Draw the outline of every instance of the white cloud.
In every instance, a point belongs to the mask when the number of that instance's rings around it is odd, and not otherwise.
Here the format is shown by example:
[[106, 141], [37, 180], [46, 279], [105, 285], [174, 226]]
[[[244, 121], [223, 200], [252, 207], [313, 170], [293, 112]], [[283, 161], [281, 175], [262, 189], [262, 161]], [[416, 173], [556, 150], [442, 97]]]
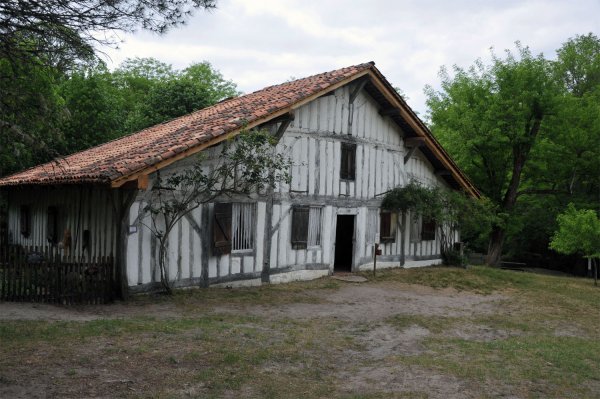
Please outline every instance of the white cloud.
[[241, 90], [248, 92], [287, 80], [290, 76], [301, 77], [349, 65], [373, 60], [385, 76], [409, 96], [411, 106], [421, 113], [425, 113], [425, 98], [422, 88], [427, 84], [437, 86], [439, 79], [437, 75], [441, 65], [470, 66], [477, 57], [486, 59], [492, 46], [500, 53], [504, 48], [513, 48], [516, 40], [530, 46], [534, 53], [542, 52], [551, 57], [562, 42], [578, 34], [600, 31], [600, 2], [593, 0], [518, 0], [496, 1], [458, 0], [453, 1], [415, 0], [394, 1], [386, 0], [357, 1], [341, 0], [220, 0], [218, 9], [212, 12], [198, 11], [186, 26], [162, 36], [142, 32], [125, 36], [120, 50], [105, 50], [110, 55], [109, 66], [114, 67], [127, 57], [155, 57], [181, 68], [193, 62], [205, 60], [210, 62], [228, 78], [236, 82]]

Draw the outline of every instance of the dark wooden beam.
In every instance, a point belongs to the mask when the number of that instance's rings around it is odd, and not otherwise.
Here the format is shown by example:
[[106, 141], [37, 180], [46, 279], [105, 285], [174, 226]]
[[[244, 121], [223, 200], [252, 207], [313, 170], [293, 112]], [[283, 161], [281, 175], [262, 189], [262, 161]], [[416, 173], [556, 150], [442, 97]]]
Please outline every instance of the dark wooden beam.
[[295, 118], [294, 112], [290, 112], [287, 114], [287, 118], [282, 120], [281, 124], [278, 129], [275, 136], [277, 139], [281, 138], [290, 124]]
[[404, 144], [405, 148], [409, 148], [408, 152], [407, 153], [404, 157], [404, 164], [406, 164], [409, 160], [415, 151], [420, 147], [425, 145], [425, 138], [423, 137], [411, 137], [409, 138], [405, 138], [404, 140]]
[[378, 113], [382, 116], [389, 116], [398, 115], [400, 114], [400, 110], [397, 108], [388, 108], [384, 109], [381, 109]]
[[368, 80], [368, 77], [364, 77], [360, 79], [359, 79], [350, 95], [349, 103], [352, 104], [354, 101], [359, 92], [363, 89]]
[[404, 146], [407, 147], [417, 147], [424, 146], [426, 141], [427, 140], [423, 137], [410, 137], [404, 139]]

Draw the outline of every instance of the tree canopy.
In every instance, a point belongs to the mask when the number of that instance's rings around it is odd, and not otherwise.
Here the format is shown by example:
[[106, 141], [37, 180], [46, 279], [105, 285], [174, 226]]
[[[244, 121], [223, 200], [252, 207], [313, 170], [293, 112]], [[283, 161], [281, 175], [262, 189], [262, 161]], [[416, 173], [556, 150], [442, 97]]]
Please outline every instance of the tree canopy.
[[[98, 65], [97, 53], [104, 46], [116, 46], [119, 41], [117, 32], [131, 32], [141, 29], [162, 33], [185, 22], [195, 9], [212, 9], [217, 5], [215, 0], [15, 0], [0, 2], [0, 144], [0, 175], [80, 149], [95, 141], [88, 138], [65, 139], [64, 135], [90, 122], [98, 129], [94, 134], [106, 140], [124, 132], [117, 126], [122, 118], [113, 114], [106, 108], [121, 101], [114, 96], [101, 71], [97, 71]], [[72, 89], [87, 97], [81, 100], [67, 92]], [[99, 110], [99, 121], [89, 120]], [[73, 79], [66, 87], [62, 87], [62, 81]], [[98, 95], [94, 100], [92, 92]]]
[[568, 254], [579, 253], [585, 257], [590, 258], [600, 258], [600, 220], [594, 210], [584, 209], [578, 210], [571, 202], [563, 213], [559, 214], [557, 218], [558, 224], [558, 229], [552, 237], [550, 247], [558, 252]]
[[159, 33], [163, 33], [173, 27], [183, 24], [195, 8], [210, 9], [216, 7], [216, 0], [26, 0], [0, 1], [0, 34], [2, 38], [0, 49], [0, 57], [12, 60], [20, 59], [29, 61], [33, 59], [41, 60], [61, 69], [70, 67], [77, 62], [93, 59], [96, 45], [114, 45], [119, 43], [115, 31], [132, 32], [139, 28]]
[[[12, 130], [11, 134], [0, 134], [0, 175], [7, 174], [59, 156], [76, 152], [211, 105], [225, 98], [239, 94], [236, 84], [226, 78], [207, 61], [192, 64], [183, 70], [175, 70], [172, 66], [151, 58], [125, 60], [119, 68], [111, 73], [102, 62], [83, 66], [69, 73], [59, 73], [54, 69], [42, 64], [23, 64], [23, 74], [13, 80], [0, 80], [0, 90], [11, 93], [0, 104], [5, 123], [0, 130]], [[11, 67], [7, 62], [3, 64], [0, 59], [0, 70]]]
[[[497, 224], [491, 233], [488, 248], [479, 248], [489, 253], [489, 263], [497, 263], [503, 253], [514, 255], [546, 251], [550, 237], [556, 225], [556, 215], [563, 210], [569, 201], [597, 209], [600, 183], [600, 40], [592, 34], [570, 38], [557, 52], [557, 58], [554, 62], [541, 55], [533, 55], [528, 48], [517, 42], [516, 53], [507, 50], [503, 58], [492, 53], [491, 63], [485, 64], [479, 60], [468, 69], [454, 67], [451, 74], [445, 67], [441, 73], [441, 90], [427, 89], [430, 122], [432, 130], [448, 151], [473, 180], [477, 187], [498, 206]], [[506, 240], [508, 248], [503, 247]]]

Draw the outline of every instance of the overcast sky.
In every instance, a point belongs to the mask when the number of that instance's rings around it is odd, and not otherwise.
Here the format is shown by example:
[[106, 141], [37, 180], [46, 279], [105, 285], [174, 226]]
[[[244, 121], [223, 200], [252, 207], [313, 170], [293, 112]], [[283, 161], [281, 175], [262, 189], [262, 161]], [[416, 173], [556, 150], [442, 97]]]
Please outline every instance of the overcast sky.
[[426, 112], [424, 85], [439, 86], [438, 73], [442, 65], [468, 67], [478, 58], [488, 59], [490, 46], [500, 54], [519, 40], [536, 54], [541, 52], [552, 59], [558, 46], [572, 36], [593, 32], [600, 36], [600, 0], [400, 0], [396, 1], [382, 0], [356, 1], [344, 0], [218, 0], [218, 8], [210, 12], [198, 10], [185, 26], [160, 36], [144, 32], [120, 36], [123, 41], [119, 49], [106, 49], [109, 67], [114, 68], [126, 57], [154, 57], [181, 69], [194, 62], [207, 60], [226, 77], [237, 83], [240, 90], [246, 93], [289, 80], [372, 60], [392, 84], [402, 89], [409, 98], [409, 104], [422, 115]]

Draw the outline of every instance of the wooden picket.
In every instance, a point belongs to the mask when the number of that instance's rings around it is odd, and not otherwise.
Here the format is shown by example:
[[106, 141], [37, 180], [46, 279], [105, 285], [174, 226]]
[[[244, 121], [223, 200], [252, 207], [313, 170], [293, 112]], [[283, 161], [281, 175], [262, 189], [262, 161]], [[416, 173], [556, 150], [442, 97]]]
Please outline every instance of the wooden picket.
[[41, 302], [67, 305], [80, 304], [97, 304], [111, 302], [114, 298], [114, 261], [112, 256], [69, 257], [62, 254], [54, 247], [45, 248], [14, 246], [0, 247], [0, 301], [29, 302]]

